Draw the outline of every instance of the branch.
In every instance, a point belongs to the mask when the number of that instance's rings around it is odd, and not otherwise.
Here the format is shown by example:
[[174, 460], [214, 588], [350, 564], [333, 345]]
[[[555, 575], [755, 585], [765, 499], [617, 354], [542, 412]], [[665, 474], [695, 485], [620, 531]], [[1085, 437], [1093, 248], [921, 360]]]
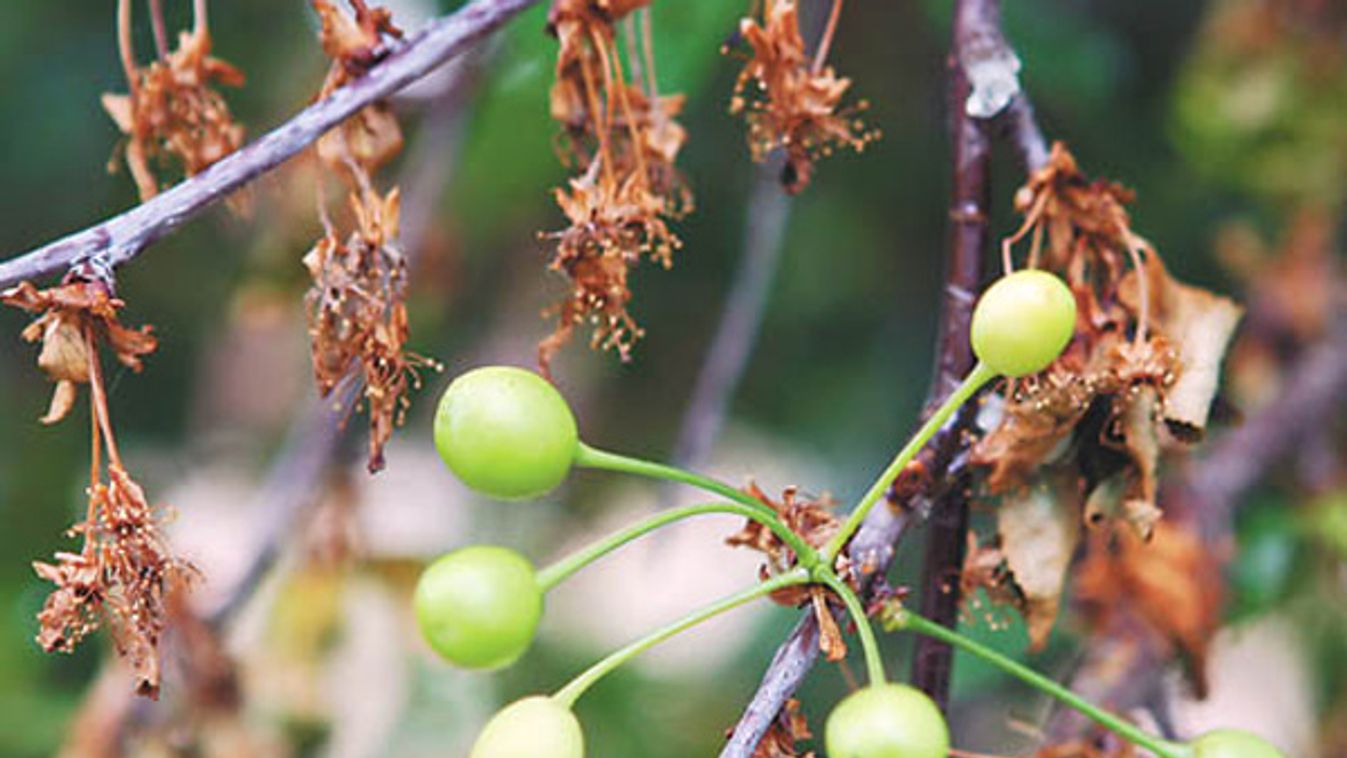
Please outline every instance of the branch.
[[[973, 366], [974, 359], [969, 341], [969, 328], [989, 242], [990, 170], [991, 149], [984, 121], [976, 116], [989, 107], [991, 116], [1005, 108], [1006, 103], [995, 103], [1002, 74], [1009, 68], [1012, 82], [1019, 64], [1000, 33], [999, 0], [957, 0], [955, 10], [948, 94], [949, 98], [953, 188], [950, 210], [950, 237], [947, 255], [946, 290], [941, 322], [940, 347], [930, 403], [943, 399]], [[968, 522], [968, 498], [962, 480], [936, 500], [927, 537], [920, 603], [922, 614], [947, 627], [956, 625], [959, 597], [957, 578], [963, 566]], [[946, 704], [953, 652], [946, 643], [921, 635], [914, 647], [912, 681], [944, 708]]]
[[[954, 190], [950, 208], [951, 234], [934, 375], [926, 406], [927, 413], [939, 405], [973, 365], [967, 334], [987, 248], [988, 170], [990, 147], [986, 131], [993, 118], [1011, 137], [1028, 171], [1045, 164], [1048, 150], [1026, 97], [1018, 90], [1018, 62], [1001, 33], [998, 0], [959, 0], [956, 9], [950, 84], [951, 133], [953, 138]], [[958, 515], [966, 509], [963, 493], [966, 444], [962, 436], [976, 410], [970, 403], [927, 446], [917, 458], [927, 478], [917, 494], [890, 491], [889, 507], [873, 509], [847, 548], [848, 558], [861, 570], [867, 597], [879, 588], [895, 553], [895, 546], [910, 526], [933, 511]], [[817, 658], [816, 626], [807, 612], [777, 653], [719, 758], [749, 758], [781, 708], [802, 682]], [[965, 530], [956, 522], [938, 538], [945, 550], [931, 570], [940, 575], [946, 565], [961, 565]], [[940, 653], [927, 651], [918, 667], [924, 672], [939, 664]], [[951, 593], [926, 593], [932, 597], [956, 600]], [[971, 101], [974, 93], [981, 98], [976, 109]], [[1006, 89], [1007, 73], [1013, 86]]]
[[361, 77], [306, 108], [274, 130], [158, 196], [122, 214], [27, 253], [0, 263], [0, 289], [61, 271], [83, 261], [94, 259], [108, 269], [125, 263], [189, 219], [305, 149], [320, 136], [366, 106], [387, 97], [462, 53], [521, 11], [535, 4], [539, 0], [475, 0], [454, 13], [432, 22], [402, 42], [392, 45], [390, 53]]

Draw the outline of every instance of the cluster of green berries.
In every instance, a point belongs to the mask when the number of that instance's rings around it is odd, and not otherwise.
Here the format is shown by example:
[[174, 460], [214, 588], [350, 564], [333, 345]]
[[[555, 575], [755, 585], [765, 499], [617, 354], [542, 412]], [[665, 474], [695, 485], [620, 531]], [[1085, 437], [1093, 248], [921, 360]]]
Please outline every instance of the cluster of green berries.
[[[574, 414], [554, 386], [532, 372], [508, 366], [475, 369], [456, 378], [442, 397], [434, 423], [434, 440], [441, 457], [458, 478], [477, 492], [507, 500], [537, 497], [555, 489], [567, 476], [581, 448]], [[532, 643], [543, 611], [544, 591], [534, 566], [521, 554], [501, 546], [471, 546], [446, 554], [426, 568], [414, 593], [415, 613], [424, 638], [439, 655], [459, 667], [486, 670], [508, 666], [520, 658]], [[1061, 279], [1041, 271], [1022, 271], [1004, 277], [986, 291], [975, 310], [970, 337], [978, 359], [991, 373], [1014, 377], [1040, 372], [1056, 359], [1075, 332], [1076, 300]], [[824, 739], [829, 758], [946, 758], [950, 745], [948, 726], [938, 707], [922, 692], [905, 684], [873, 683], [841, 700], [826, 720]], [[486, 724], [473, 747], [469, 758], [584, 758], [584, 733], [569, 705], [554, 697], [530, 696], [506, 706]], [[1263, 740], [1243, 732], [1225, 730], [1207, 734], [1187, 746], [1194, 758], [1277, 758], [1280, 754]]]

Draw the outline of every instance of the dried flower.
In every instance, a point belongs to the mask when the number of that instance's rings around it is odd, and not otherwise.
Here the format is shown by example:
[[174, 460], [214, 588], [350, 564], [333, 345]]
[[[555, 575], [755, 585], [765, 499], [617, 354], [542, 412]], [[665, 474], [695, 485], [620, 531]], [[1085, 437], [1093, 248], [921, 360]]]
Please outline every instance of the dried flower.
[[41, 628], [36, 641], [48, 652], [70, 652], [85, 637], [101, 625], [108, 626], [118, 653], [134, 667], [137, 694], [157, 698], [160, 679], [160, 640], [166, 625], [165, 597], [171, 585], [192, 575], [193, 568], [173, 557], [157, 528], [158, 514], [146, 501], [144, 491], [117, 462], [108, 464], [108, 482], [96, 482], [90, 487], [87, 519], [71, 528], [71, 534], [84, 537], [81, 553], [56, 553], [56, 564], [35, 562], [33, 566], [38, 576], [56, 585], [38, 616]]
[[96, 338], [109, 346], [123, 365], [138, 373], [142, 367], [142, 358], [155, 350], [158, 344], [150, 326], [133, 329], [124, 326], [118, 321], [117, 312], [125, 303], [112, 296], [108, 284], [72, 279], [62, 285], [41, 291], [27, 281], [0, 294], [0, 302], [41, 314], [24, 329], [22, 336], [26, 341], [43, 343], [37, 363], [57, 385], [48, 411], [40, 421], [45, 424], [53, 424], [65, 417], [73, 406], [78, 385], [90, 382], [89, 362], [96, 357], [89, 354], [86, 331], [92, 330]]
[[402, 424], [408, 404], [407, 392], [420, 384], [416, 369], [434, 363], [405, 351], [408, 330], [405, 298], [407, 283], [407, 263], [398, 244], [400, 196], [396, 187], [384, 197], [367, 188], [349, 195], [349, 206], [356, 227], [343, 241], [330, 219], [323, 215], [325, 236], [303, 257], [314, 283], [306, 297], [313, 368], [320, 395], [328, 396], [356, 365], [360, 370], [364, 385], [363, 396], [370, 418], [369, 467], [372, 473], [383, 468], [383, 449], [395, 426]]
[[[137, 67], [131, 45], [130, 0], [119, 0], [119, 43], [129, 89], [129, 94], [103, 94], [102, 105], [125, 136], [124, 156], [143, 201], [155, 196], [161, 187], [151, 164], [169, 156], [177, 159], [185, 176], [193, 176], [241, 146], [245, 130], [234, 122], [226, 102], [213, 85], [241, 87], [245, 77], [236, 67], [211, 56], [211, 39], [204, 16], [198, 16], [193, 31], [181, 33], [177, 49], [146, 66]], [[115, 170], [115, 162], [108, 167]]]
[[648, 0], [555, 0], [549, 15], [549, 28], [560, 42], [551, 97], [551, 115], [564, 128], [560, 151], [565, 163], [585, 169], [564, 188], [555, 190], [555, 199], [571, 225], [564, 231], [543, 235], [558, 242], [550, 267], [570, 279], [570, 294], [549, 312], [557, 316], [557, 327], [539, 346], [539, 363], [546, 373], [555, 354], [571, 339], [576, 327], [589, 321], [594, 327], [591, 347], [616, 350], [624, 361], [643, 332], [626, 309], [632, 296], [627, 284], [628, 272], [645, 257], [670, 267], [673, 251], [682, 245], [666, 223], [690, 211], [693, 199], [674, 163], [687, 135], [675, 119], [683, 106], [682, 96], [660, 96], [656, 88], [647, 12], [642, 9], [645, 32], [640, 42], [641, 58], [628, 60], [634, 82], [629, 83], [616, 45], [614, 23], [648, 4]]
[[824, 65], [842, 2], [835, 0], [830, 24], [816, 54], [811, 59], [799, 28], [796, 0], [762, 0], [761, 18], [743, 18], [738, 33], [752, 50], [736, 82], [729, 112], [744, 115], [749, 125], [748, 142], [754, 160], [761, 161], [778, 147], [786, 151], [786, 165], [781, 182], [791, 195], [802, 191], [811, 179], [815, 160], [843, 146], [859, 152], [880, 136], [878, 131], [867, 129], [857, 115], [868, 107], [864, 100], [850, 107], [841, 104], [852, 83], [849, 78], [839, 77], [831, 66]]

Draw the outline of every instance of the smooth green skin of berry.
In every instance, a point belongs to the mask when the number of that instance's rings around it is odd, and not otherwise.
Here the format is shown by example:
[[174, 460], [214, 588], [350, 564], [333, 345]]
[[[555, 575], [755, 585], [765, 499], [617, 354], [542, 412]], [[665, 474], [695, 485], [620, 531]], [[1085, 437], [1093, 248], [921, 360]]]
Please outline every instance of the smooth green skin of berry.
[[950, 739], [947, 723], [936, 704], [920, 690], [905, 684], [889, 683], [870, 686], [852, 693], [837, 705], [827, 719], [825, 731], [828, 758], [944, 758], [948, 755]]
[[490, 719], [479, 735], [468, 758], [584, 758], [584, 742], [581, 726], [571, 710], [548, 696], [531, 696], [512, 703]]
[[507, 666], [523, 655], [533, 640], [543, 609], [543, 593], [537, 582], [534, 567], [526, 558], [508, 548], [492, 546], [470, 546], [446, 554], [427, 567], [419, 579], [414, 595], [414, 608], [422, 635], [433, 649], [448, 661], [465, 668], [492, 669]]
[[1235, 729], [1219, 729], [1202, 735], [1191, 743], [1193, 750], [1193, 758], [1287, 758], [1282, 752], [1262, 738], [1249, 732]]
[[472, 370], [457, 377], [441, 397], [434, 423], [435, 444], [442, 459], [460, 480], [476, 491], [506, 500], [536, 497], [551, 491], [567, 477], [578, 448], [577, 423], [566, 401], [552, 385], [536, 373], [514, 367], [492, 366]]
[[1066, 284], [1056, 276], [1040, 269], [1019, 270], [1000, 279], [985, 291], [974, 310], [971, 328], [972, 347], [979, 360], [995, 372], [1010, 377], [1022, 377], [1042, 371], [1056, 359], [1071, 339], [1076, 321], [1076, 300]]

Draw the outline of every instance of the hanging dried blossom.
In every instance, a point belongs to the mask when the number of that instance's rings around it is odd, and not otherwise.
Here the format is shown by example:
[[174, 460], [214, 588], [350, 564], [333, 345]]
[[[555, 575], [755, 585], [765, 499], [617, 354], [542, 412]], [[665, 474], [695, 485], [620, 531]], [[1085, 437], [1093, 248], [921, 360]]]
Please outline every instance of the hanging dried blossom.
[[395, 427], [402, 423], [408, 403], [407, 392], [420, 384], [417, 369], [434, 363], [405, 351], [408, 329], [406, 306], [407, 262], [397, 243], [401, 195], [396, 188], [383, 197], [368, 187], [349, 196], [349, 209], [356, 228], [344, 239], [324, 212], [325, 235], [303, 258], [314, 283], [306, 297], [313, 367], [319, 392], [327, 397], [356, 366], [363, 379], [363, 397], [370, 419], [369, 468], [372, 473], [384, 467], [383, 450]]
[[[122, 305], [103, 281], [71, 280], [58, 287], [40, 291], [26, 282], [0, 296], [4, 302], [41, 314], [23, 333], [26, 340], [43, 342], [38, 364], [59, 384], [45, 423], [52, 423], [68, 413], [79, 383], [88, 383], [91, 393], [92, 460], [86, 517], [69, 531], [84, 540], [80, 553], [58, 552], [54, 563], [34, 562], [37, 576], [56, 585], [38, 616], [41, 627], [36, 641], [48, 652], [69, 652], [99, 625], [108, 627], [119, 654], [129, 662], [135, 673], [137, 694], [157, 697], [160, 675], [160, 640], [168, 620], [164, 601], [169, 588], [193, 575], [190, 567], [172, 556], [157, 527], [162, 509], [150, 507], [143, 490], [125, 470], [112, 429], [98, 354], [99, 341], [107, 343], [123, 365], [139, 371], [143, 357], [157, 347], [149, 326], [135, 331], [119, 324], [116, 313]], [[103, 449], [107, 450], [106, 481], [101, 461]]]
[[[320, 42], [332, 63], [318, 97], [324, 97], [364, 73], [387, 54], [389, 41], [402, 38], [402, 32], [392, 22], [391, 13], [385, 8], [369, 8], [363, 0], [350, 0], [354, 15], [345, 13], [326, 0], [313, 0], [313, 6], [321, 19]], [[372, 174], [402, 151], [403, 139], [397, 119], [386, 102], [380, 101], [367, 106], [319, 139], [316, 150], [320, 158], [329, 169], [344, 175], [349, 183], [357, 181], [349, 173], [356, 165], [367, 174]]]
[[852, 85], [850, 78], [840, 77], [826, 61], [843, 0], [834, 0], [828, 26], [814, 56], [808, 54], [799, 26], [796, 0], [762, 0], [760, 17], [742, 18], [738, 33], [752, 52], [736, 82], [729, 112], [744, 115], [749, 127], [748, 142], [754, 160], [761, 161], [774, 150], [784, 149], [787, 162], [781, 179], [785, 190], [792, 194], [802, 191], [811, 180], [815, 160], [843, 147], [859, 152], [880, 136], [877, 130], [867, 129], [858, 114], [868, 107], [865, 101], [843, 106], [843, 99]]
[[[102, 105], [125, 136], [123, 155], [144, 202], [159, 193], [161, 184], [152, 165], [174, 157], [186, 176], [193, 176], [242, 146], [244, 129], [234, 122], [227, 104], [214, 85], [241, 87], [245, 76], [236, 67], [210, 55], [212, 43], [208, 29], [204, 2], [197, 0], [194, 30], [181, 33], [176, 51], [162, 51], [159, 59], [143, 67], [137, 65], [131, 41], [131, 0], [119, 0], [118, 31], [119, 45], [129, 89], [129, 94], [103, 94]], [[108, 168], [116, 169], [115, 160]]]
[[[632, 295], [627, 283], [629, 271], [645, 257], [669, 268], [673, 252], [682, 245], [667, 224], [691, 210], [692, 197], [674, 163], [687, 135], [676, 119], [684, 103], [681, 96], [659, 96], [656, 84], [647, 0], [555, 0], [549, 16], [549, 27], [560, 43], [550, 100], [552, 117], [564, 128], [559, 150], [566, 165], [582, 168], [581, 174], [553, 194], [570, 224], [567, 229], [545, 235], [558, 243], [549, 268], [568, 276], [571, 292], [553, 311], [558, 326], [539, 346], [539, 363], [546, 373], [555, 354], [572, 338], [576, 328], [588, 322], [594, 328], [591, 347], [615, 350], [625, 361], [643, 332], [626, 310]], [[628, 18], [627, 31], [633, 37], [626, 69], [617, 46], [615, 23]], [[639, 9], [642, 26], [639, 43], [632, 14]]]
[[[306, 297], [313, 369], [320, 394], [326, 397], [356, 369], [362, 381], [362, 401], [369, 416], [368, 470], [373, 473], [384, 468], [384, 447], [405, 417], [409, 390], [421, 386], [417, 369], [437, 364], [406, 351], [408, 320], [405, 302], [408, 280], [408, 264], [399, 243], [400, 193], [397, 187], [382, 195], [373, 188], [372, 174], [402, 151], [403, 140], [396, 117], [385, 102], [369, 105], [318, 140], [316, 152], [321, 162], [347, 186], [350, 233], [342, 233], [328, 216], [320, 190], [319, 210], [325, 234], [303, 258], [313, 283]], [[388, 53], [390, 41], [402, 37], [386, 8], [371, 8], [362, 0], [349, 0], [353, 13], [347, 14], [325, 0], [312, 0], [321, 20], [320, 43], [332, 62], [319, 97], [326, 96], [365, 72]]]

